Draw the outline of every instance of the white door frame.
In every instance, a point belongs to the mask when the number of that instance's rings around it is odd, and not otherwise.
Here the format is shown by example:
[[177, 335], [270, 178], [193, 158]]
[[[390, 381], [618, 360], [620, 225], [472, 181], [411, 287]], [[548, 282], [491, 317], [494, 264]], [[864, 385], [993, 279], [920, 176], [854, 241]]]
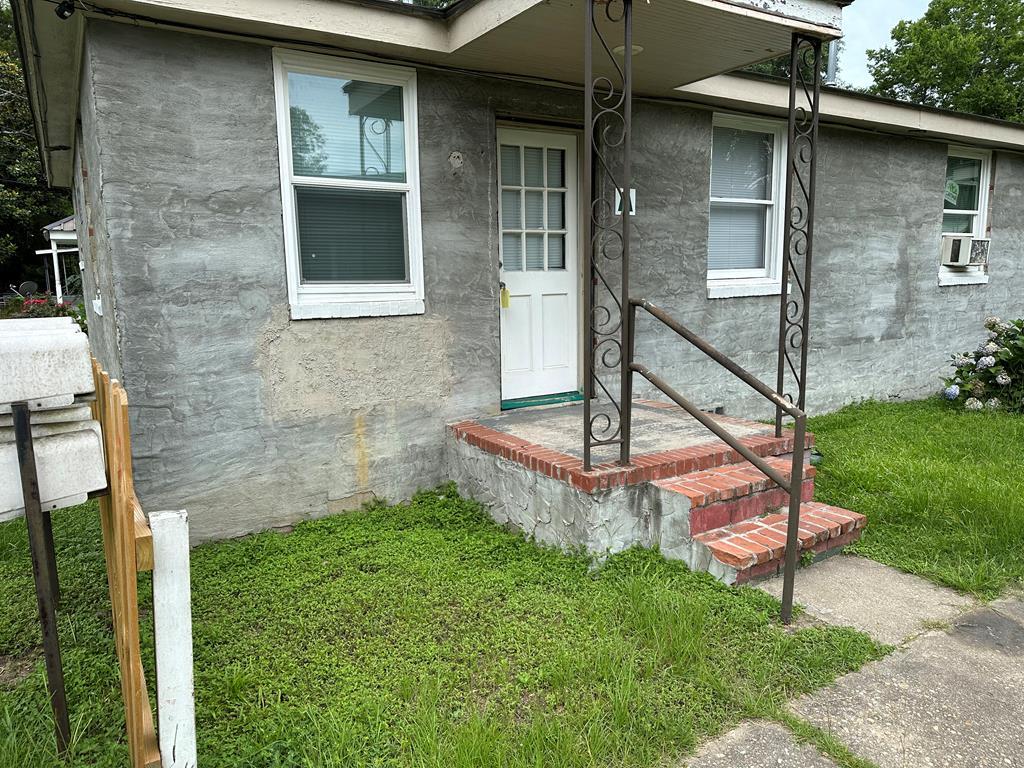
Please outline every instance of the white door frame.
[[[496, 136], [498, 216], [497, 220], [499, 259], [498, 281], [509, 286], [512, 305], [507, 309], [499, 305], [501, 345], [501, 398], [503, 402], [579, 391], [581, 384], [583, 333], [581, 313], [582, 263], [581, 217], [579, 209], [580, 157], [581, 132], [577, 130], [539, 125], [510, 124], [498, 122]], [[526, 252], [521, 251], [524, 269], [506, 270], [503, 218], [503, 184], [507, 181], [501, 177], [502, 144], [565, 149], [565, 270], [551, 269], [532, 271], [525, 270]], [[566, 366], [545, 366], [544, 359], [548, 352], [543, 331], [544, 309], [532, 309], [530, 324], [532, 331], [530, 350], [524, 350], [521, 342], [512, 348], [516, 297], [523, 299], [526, 292], [541, 300], [535, 307], [546, 307], [548, 298], [569, 323], [565, 334], [566, 348], [558, 350], [558, 356], [564, 353]], [[508, 371], [505, 364], [516, 355], [533, 358], [532, 370]], [[549, 223], [548, 192], [545, 197], [544, 225]], [[518, 225], [527, 231], [527, 222], [521, 220]], [[549, 180], [545, 177], [545, 189], [552, 190], [558, 187], [547, 187]], [[522, 324], [519, 329], [520, 339], [525, 335]], [[542, 293], [550, 286], [551, 294]], [[528, 188], [523, 177], [522, 188]], [[565, 306], [559, 299], [564, 295]], [[525, 203], [521, 212], [525, 217]]]

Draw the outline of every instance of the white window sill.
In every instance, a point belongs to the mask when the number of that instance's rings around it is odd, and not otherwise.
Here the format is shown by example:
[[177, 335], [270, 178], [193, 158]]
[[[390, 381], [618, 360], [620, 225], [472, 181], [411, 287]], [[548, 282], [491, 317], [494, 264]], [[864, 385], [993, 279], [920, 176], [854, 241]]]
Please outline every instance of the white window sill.
[[730, 280], [708, 280], [707, 285], [707, 299], [778, 295], [781, 295], [781, 281], [774, 279], [732, 279]]
[[938, 286], [973, 285], [986, 284], [990, 281], [988, 274], [976, 268], [968, 268], [964, 271], [943, 268], [938, 275]]
[[398, 299], [393, 300], [358, 301], [348, 302], [301, 302], [291, 304], [291, 320], [343, 318], [397, 316], [425, 314], [424, 299]]

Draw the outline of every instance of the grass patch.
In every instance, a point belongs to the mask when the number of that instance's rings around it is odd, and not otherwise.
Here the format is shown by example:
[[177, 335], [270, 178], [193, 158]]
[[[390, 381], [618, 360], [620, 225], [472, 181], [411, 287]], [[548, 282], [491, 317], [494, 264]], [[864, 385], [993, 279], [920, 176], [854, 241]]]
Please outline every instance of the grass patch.
[[816, 477], [817, 499], [864, 513], [870, 520], [862, 540], [852, 548], [862, 555], [983, 598], [992, 598], [1010, 585], [1024, 579], [1024, 416], [998, 412], [973, 413], [951, 408], [938, 399], [903, 403], [866, 402], [810, 420], [809, 427], [815, 434], [824, 459]]
[[[445, 489], [419, 494], [411, 503], [301, 524], [290, 535], [269, 534], [197, 548], [192, 554], [197, 710], [200, 758], [203, 766], [474, 766], [652, 766], [673, 759], [742, 717], [775, 716], [786, 699], [820, 686], [882, 653], [882, 648], [853, 630], [823, 627], [786, 631], [777, 624], [778, 602], [754, 589], [729, 589], [647, 550], [629, 550], [595, 569], [590, 559], [536, 546], [495, 526], [478, 506]], [[123, 766], [126, 760], [97, 516], [90, 506], [54, 515], [65, 608], [60, 618], [75, 731], [74, 765]], [[0, 692], [0, 767], [33, 768], [55, 765], [41, 661], [26, 680]], [[0, 525], [0, 607], [11, 619], [0, 626], [0, 655], [31, 654], [38, 638], [24, 524]]]

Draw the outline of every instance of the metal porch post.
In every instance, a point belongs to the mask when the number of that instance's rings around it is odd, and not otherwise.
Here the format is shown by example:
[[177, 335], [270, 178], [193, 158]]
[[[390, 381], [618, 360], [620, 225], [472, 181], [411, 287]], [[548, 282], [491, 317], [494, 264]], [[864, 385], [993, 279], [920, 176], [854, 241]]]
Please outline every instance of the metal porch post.
[[[781, 619], [784, 624], [791, 622], [795, 576], [799, 558], [799, 528], [806, 447], [806, 399], [814, 222], [817, 136], [818, 132], [822, 53], [822, 39], [794, 32], [791, 45], [787, 159], [786, 203], [778, 350], [777, 392], [795, 404], [799, 412], [795, 424], [783, 583]], [[782, 436], [783, 409], [776, 406], [775, 435]], [[787, 368], [794, 379], [795, 391], [786, 393]]]
[[[790, 63], [790, 89], [787, 156], [786, 210], [783, 253], [778, 352], [777, 391], [791, 400], [800, 410], [805, 411], [810, 314], [811, 276], [813, 248], [814, 207], [822, 54], [822, 39], [794, 32], [792, 39]], [[776, 436], [781, 436], [783, 411], [776, 408]], [[795, 391], [786, 393], [787, 368], [795, 381]]]
[[[632, 339], [632, 326], [629, 308], [630, 215], [631, 211], [632, 0], [585, 0], [584, 28], [585, 114], [582, 199], [584, 215], [584, 288], [585, 338], [584, 361], [584, 470], [591, 470], [594, 446], [618, 446], [620, 463], [629, 464], [632, 375], [629, 358]], [[622, 46], [609, 42], [609, 33], [621, 30]], [[594, 414], [593, 403], [599, 398], [607, 402], [608, 407]], [[618, 376], [618, 392], [614, 394], [605, 380]], [[621, 197], [621, 213], [616, 212], [615, 196]], [[618, 286], [613, 278], [617, 266]], [[601, 60], [595, 63], [595, 51]]]

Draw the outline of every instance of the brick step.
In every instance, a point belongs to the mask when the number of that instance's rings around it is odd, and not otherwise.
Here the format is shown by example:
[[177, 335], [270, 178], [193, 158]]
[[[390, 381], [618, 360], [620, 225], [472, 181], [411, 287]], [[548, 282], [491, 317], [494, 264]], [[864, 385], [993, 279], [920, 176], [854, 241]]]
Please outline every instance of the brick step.
[[[786, 513], [776, 513], [723, 526], [694, 536], [693, 541], [703, 552], [694, 554], [690, 565], [696, 570], [706, 570], [727, 583], [739, 584], [781, 573], [784, 563], [788, 525]], [[816, 502], [803, 502], [800, 511], [799, 539], [801, 554], [807, 551], [819, 554], [840, 549], [859, 539], [867, 520], [862, 514]]]
[[[691, 535], [704, 532], [771, 512], [789, 504], [789, 494], [751, 464], [746, 461], [689, 473], [685, 475], [654, 481], [654, 485], [666, 494], [681, 494], [689, 501], [689, 523]], [[788, 480], [791, 476], [792, 456], [766, 457], [766, 462]], [[815, 468], [805, 463], [801, 498], [805, 501], [813, 500]]]
[[[581, 457], [544, 446], [474, 421], [463, 421], [447, 427], [455, 439], [591, 494], [627, 485], [638, 485], [667, 478], [678, 479], [680, 475], [743, 462], [743, 456], [719, 439], [711, 439], [681, 448], [633, 455], [630, 465], [623, 466], [613, 461], [595, 464], [591, 471], [584, 471]], [[745, 447], [762, 457], [778, 457], [791, 453], [794, 448], [793, 433], [787, 429], [781, 438], [769, 433], [748, 435], [739, 440]], [[722, 416], [715, 416], [722, 423], [751, 424]], [[814, 444], [814, 435], [807, 433], [805, 444], [810, 449]]]

